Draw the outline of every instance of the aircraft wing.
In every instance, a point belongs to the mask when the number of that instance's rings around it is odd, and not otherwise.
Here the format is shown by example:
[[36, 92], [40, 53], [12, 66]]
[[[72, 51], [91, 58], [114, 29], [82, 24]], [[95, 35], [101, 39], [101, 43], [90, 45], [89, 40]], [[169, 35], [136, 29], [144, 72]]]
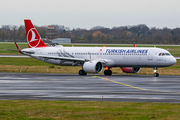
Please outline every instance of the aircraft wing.
[[32, 57], [40, 57], [46, 59], [44, 60], [52, 59], [59, 60], [70, 61], [77, 62], [81, 62], [90, 61], [88, 59], [78, 58], [64, 57], [55, 56], [51, 56], [39, 55], [31, 54]]

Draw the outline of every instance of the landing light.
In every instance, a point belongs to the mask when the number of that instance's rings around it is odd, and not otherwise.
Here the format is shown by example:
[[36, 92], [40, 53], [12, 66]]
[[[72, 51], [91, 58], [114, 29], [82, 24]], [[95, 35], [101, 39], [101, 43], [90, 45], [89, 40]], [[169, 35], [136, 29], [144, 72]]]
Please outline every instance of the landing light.
[[107, 46], [102, 46], [105, 47]]

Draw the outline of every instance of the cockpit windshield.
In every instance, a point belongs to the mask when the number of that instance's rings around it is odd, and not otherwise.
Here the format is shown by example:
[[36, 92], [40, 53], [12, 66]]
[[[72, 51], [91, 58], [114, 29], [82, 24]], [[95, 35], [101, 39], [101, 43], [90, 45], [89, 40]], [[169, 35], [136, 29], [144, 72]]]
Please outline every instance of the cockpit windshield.
[[170, 56], [172, 54], [168, 53], [165, 53], [166, 56]]
[[169, 53], [159, 53], [159, 56], [171, 56], [171, 54]]

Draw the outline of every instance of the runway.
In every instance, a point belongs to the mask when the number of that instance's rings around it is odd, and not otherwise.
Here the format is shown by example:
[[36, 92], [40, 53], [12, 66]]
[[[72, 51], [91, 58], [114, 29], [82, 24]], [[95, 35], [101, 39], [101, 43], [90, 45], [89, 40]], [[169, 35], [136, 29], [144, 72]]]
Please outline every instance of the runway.
[[81, 76], [73, 74], [44, 74], [36, 73], [38, 74], [30, 73], [0, 73], [0, 99], [22, 99], [51, 100], [70, 100], [93, 101], [115, 101], [138, 102], [163, 102], [180, 103], [180, 76], [161, 76], [156, 78], [151, 75], [114, 75], [110, 76], [98, 75], [93, 74], [85, 76]]

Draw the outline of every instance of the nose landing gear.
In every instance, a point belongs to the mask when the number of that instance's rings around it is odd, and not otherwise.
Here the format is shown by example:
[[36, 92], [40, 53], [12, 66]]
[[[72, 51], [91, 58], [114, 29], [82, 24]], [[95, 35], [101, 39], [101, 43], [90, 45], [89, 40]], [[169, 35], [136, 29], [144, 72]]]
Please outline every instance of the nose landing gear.
[[158, 77], [159, 75], [159, 73], [157, 73], [157, 69], [159, 68], [156, 67], [152, 69], [154, 69], [154, 77]]

